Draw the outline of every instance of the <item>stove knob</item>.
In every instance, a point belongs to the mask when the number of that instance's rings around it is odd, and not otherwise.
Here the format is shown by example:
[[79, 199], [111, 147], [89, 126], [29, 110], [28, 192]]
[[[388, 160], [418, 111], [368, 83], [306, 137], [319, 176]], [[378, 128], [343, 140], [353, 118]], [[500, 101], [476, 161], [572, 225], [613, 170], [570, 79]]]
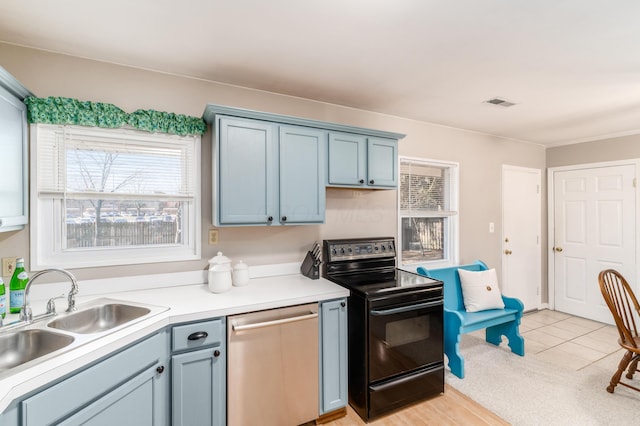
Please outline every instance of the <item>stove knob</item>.
[[331, 251], [333, 255], [336, 255], [337, 253], [337, 251], [334, 247]]
[[388, 247], [389, 250], [393, 250], [393, 246], [390, 244]]
[[378, 251], [379, 249], [378, 245], [377, 247], [376, 245], [374, 248], [375, 251]]
[[350, 246], [348, 249], [349, 254], [350, 253], [352, 253], [352, 249]]
[[386, 249], [386, 248], [383, 244], [382, 246], [382, 251], [385, 251]]
[[343, 248], [340, 249], [341, 254], [344, 254], [345, 253], [345, 249]]

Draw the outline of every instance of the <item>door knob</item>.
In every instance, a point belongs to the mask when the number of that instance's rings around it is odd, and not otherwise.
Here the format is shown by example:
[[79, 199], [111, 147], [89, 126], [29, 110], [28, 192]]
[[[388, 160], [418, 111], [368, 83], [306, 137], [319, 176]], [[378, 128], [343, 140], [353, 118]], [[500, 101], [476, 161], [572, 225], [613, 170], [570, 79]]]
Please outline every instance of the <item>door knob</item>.
[[504, 254], [507, 255], [511, 255], [512, 253], [512, 251], [507, 249], [507, 250], [504, 251]]
[[561, 252], [564, 250], [560, 247], [554, 247], [553, 251], [554, 250], [557, 252]]

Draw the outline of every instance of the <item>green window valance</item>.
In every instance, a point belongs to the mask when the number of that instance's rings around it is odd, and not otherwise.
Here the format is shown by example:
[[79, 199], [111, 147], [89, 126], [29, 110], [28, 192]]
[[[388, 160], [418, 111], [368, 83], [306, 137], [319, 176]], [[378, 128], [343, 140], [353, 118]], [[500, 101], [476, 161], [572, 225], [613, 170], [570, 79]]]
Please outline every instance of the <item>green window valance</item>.
[[202, 118], [152, 110], [138, 110], [131, 113], [127, 113], [113, 104], [85, 101], [61, 97], [50, 97], [44, 98], [28, 97], [24, 101], [27, 107], [27, 118], [29, 123], [37, 123], [86, 126], [108, 128], [119, 128], [128, 125], [140, 130], [156, 133], [169, 133], [183, 136], [188, 135], [203, 135], [206, 130], [206, 125]]

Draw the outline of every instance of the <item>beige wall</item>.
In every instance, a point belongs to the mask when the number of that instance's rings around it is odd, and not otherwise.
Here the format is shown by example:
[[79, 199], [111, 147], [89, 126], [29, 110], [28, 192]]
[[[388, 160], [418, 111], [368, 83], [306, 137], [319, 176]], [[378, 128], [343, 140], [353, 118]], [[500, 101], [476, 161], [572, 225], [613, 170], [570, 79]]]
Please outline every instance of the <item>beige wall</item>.
[[640, 135], [632, 135], [595, 141], [549, 148], [546, 154], [546, 163], [549, 168], [562, 166], [593, 163], [621, 160], [640, 158]]
[[[59, 96], [112, 103], [129, 112], [142, 108], [201, 116], [207, 103], [245, 108], [407, 134], [400, 143], [399, 152], [403, 155], [460, 162], [460, 254], [462, 263], [480, 258], [500, 270], [501, 250], [501, 168], [503, 164], [545, 169], [545, 152], [543, 147], [385, 115], [303, 99], [211, 82], [158, 73], [34, 50], [0, 43], [0, 64], [38, 97]], [[218, 246], [206, 246], [206, 230], [211, 227], [211, 136], [209, 132], [202, 138], [203, 252], [201, 261], [86, 269], [73, 271], [81, 279], [205, 269], [209, 258], [220, 250], [234, 260], [242, 260], [251, 265], [300, 261], [313, 242], [327, 238], [373, 236], [395, 236], [397, 232], [396, 191], [328, 189], [326, 224], [317, 226], [226, 228], [220, 229]], [[0, 234], [0, 257], [24, 255], [28, 259], [28, 229], [23, 231]], [[488, 222], [495, 222], [496, 233], [488, 233]]]

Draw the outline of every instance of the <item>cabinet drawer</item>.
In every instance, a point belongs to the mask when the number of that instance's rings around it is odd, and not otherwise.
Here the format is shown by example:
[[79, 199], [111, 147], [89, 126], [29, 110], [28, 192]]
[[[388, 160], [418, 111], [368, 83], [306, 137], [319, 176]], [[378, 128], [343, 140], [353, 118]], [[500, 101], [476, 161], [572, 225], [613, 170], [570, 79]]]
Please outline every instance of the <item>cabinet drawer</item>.
[[172, 331], [172, 352], [180, 351], [188, 349], [195, 349], [206, 346], [219, 345], [222, 343], [225, 336], [225, 326], [223, 318], [217, 319], [190, 324], [175, 326]]

